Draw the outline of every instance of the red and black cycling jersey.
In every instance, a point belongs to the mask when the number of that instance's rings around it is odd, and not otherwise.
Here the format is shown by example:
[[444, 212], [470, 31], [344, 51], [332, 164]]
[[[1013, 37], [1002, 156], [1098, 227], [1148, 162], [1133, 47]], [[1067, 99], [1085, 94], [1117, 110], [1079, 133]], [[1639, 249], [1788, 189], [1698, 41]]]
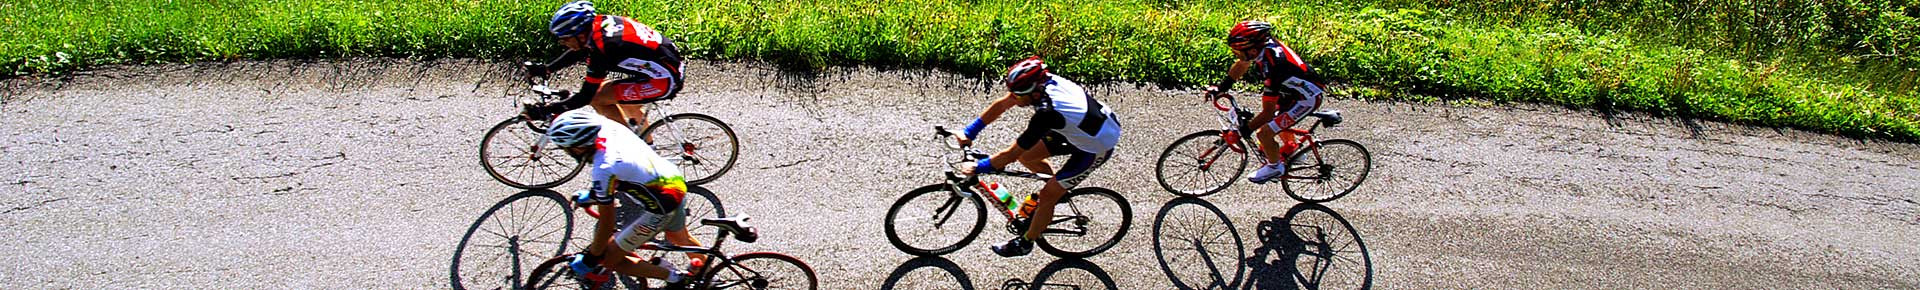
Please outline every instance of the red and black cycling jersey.
[[1284, 100], [1300, 98], [1309, 93], [1318, 94], [1318, 89], [1311, 92], [1303, 92], [1299, 89], [1286, 85], [1286, 81], [1295, 78], [1311, 82], [1316, 86], [1323, 88], [1326, 84], [1325, 80], [1311, 69], [1294, 51], [1283, 43], [1275, 40], [1268, 43], [1253, 60], [1253, 65], [1242, 79], [1250, 81], [1261, 81], [1263, 85], [1263, 98], [1275, 98]]
[[580, 91], [574, 96], [562, 102], [565, 109], [579, 108], [588, 104], [610, 72], [619, 72], [635, 78], [647, 79], [660, 78], [680, 78], [679, 70], [683, 60], [672, 41], [650, 27], [625, 17], [599, 14], [592, 22], [588, 35], [592, 36], [583, 50], [570, 50], [547, 65], [548, 71], [555, 71], [575, 64], [583, 60], [587, 62], [588, 71]]

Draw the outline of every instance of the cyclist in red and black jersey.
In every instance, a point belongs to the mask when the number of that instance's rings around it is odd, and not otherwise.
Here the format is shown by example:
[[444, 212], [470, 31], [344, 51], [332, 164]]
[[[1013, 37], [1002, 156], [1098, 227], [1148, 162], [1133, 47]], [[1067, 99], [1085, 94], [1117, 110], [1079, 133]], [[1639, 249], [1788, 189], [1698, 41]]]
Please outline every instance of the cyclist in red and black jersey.
[[[1271, 163], [1259, 168], [1249, 180], [1255, 183], [1263, 183], [1283, 173], [1286, 166], [1282, 156], [1291, 155], [1299, 146], [1296, 134], [1284, 130], [1295, 125], [1300, 118], [1314, 111], [1320, 104], [1326, 82], [1309, 67], [1292, 49], [1271, 36], [1272, 25], [1262, 21], [1251, 20], [1238, 23], [1231, 30], [1226, 40], [1238, 60], [1230, 67], [1225, 79], [1219, 84], [1208, 88], [1208, 97], [1228, 91], [1240, 79], [1263, 81], [1261, 110], [1247, 125], [1261, 125], [1255, 133], [1262, 153]], [[1254, 128], [1241, 128], [1243, 133]]]
[[[542, 107], [528, 106], [527, 114], [540, 119], [591, 104], [602, 116], [644, 129], [646, 119], [638, 104], [673, 98], [681, 88], [684, 81], [680, 70], [682, 60], [673, 42], [648, 26], [625, 17], [597, 14], [590, 1], [578, 0], [567, 4], [554, 13], [549, 29], [569, 51], [546, 65], [534, 65], [528, 68], [530, 74], [542, 76], [586, 60], [588, 71], [580, 91], [564, 101]], [[623, 79], [607, 82], [608, 72], [619, 72], [628, 76]]]

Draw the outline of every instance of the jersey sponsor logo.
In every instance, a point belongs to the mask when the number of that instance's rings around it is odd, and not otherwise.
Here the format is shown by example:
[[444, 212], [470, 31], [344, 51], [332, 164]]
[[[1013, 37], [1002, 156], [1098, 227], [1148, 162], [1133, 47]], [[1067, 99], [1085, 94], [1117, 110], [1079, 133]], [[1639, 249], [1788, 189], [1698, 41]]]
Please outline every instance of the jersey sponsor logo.
[[1289, 79], [1283, 82], [1283, 85], [1292, 88], [1300, 93], [1304, 97], [1308, 98], [1320, 96], [1324, 92], [1322, 88], [1316, 84], [1297, 77], [1290, 77]]
[[651, 78], [658, 79], [671, 77], [671, 73], [665, 66], [655, 62], [646, 60], [629, 58], [619, 63], [618, 66], [624, 69], [636, 72]]

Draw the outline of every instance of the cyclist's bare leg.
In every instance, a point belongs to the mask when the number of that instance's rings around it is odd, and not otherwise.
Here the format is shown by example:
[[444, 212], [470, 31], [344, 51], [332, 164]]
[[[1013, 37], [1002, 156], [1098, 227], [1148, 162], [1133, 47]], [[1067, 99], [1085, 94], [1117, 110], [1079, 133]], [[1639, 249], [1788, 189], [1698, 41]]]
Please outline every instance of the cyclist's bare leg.
[[1041, 190], [1036, 198], [1036, 207], [1031, 217], [1029, 217], [1030, 222], [1023, 236], [1029, 240], [1037, 240], [1052, 221], [1053, 214], [1056, 204], [1066, 191], [1063, 185], [1054, 179], [1049, 179]]
[[[1029, 240], [1038, 239], [1040, 235], [1050, 223], [1054, 204], [1066, 189], [1054, 179], [1049, 179], [1038, 194], [1036, 198], [1036, 207], [1030, 219], [1030, 223], [1023, 236]], [[1034, 173], [1047, 174], [1051, 175], [1055, 173], [1046, 159], [1052, 154], [1043, 141], [1034, 144], [1031, 148], [1027, 148], [1020, 158], [1020, 162]]]
[[627, 119], [620, 120], [623, 124], [627, 124], [639, 129], [644, 129], [647, 125], [646, 113], [644, 111], [643, 105], [639, 104], [617, 104], [618, 109]]
[[607, 255], [603, 256], [601, 260], [601, 265], [618, 273], [629, 276], [663, 280], [667, 278], [670, 273], [664, 268], [657, 265], [642, 262], [628, 252], [617, 247], [608, 247]]
[[611, 89], [612, 86], [602, 86], [595, 95], [590, 105], [599, 114], [609, 119], [624, 123], [625, 118], [623, 112], [617, 104], [617, 90]]
[[1277, 134], [1271, 130], [1271, 126], [1263, 126], [1257, 130], [1255, 136], [1258, 142], [1259, 148], [1263, 156], [1271, 163], [1279, 163], [1283, 161], [1281, 154], [1282, 148], [1276, 140], [1276, 137], [1284, 134], [1290, 136], [1291, 133], [1282, 132]]
[[[664, 234], [666, 240], [671, 243], [677, 246], [688, 247], [700, 247], [703, 245], [687, 231], [683, 230], [677, 231], [666, 231]], [[705, 261], [706, 257], [704, 254], [695, 253], [685, 253], [689, 259]]]

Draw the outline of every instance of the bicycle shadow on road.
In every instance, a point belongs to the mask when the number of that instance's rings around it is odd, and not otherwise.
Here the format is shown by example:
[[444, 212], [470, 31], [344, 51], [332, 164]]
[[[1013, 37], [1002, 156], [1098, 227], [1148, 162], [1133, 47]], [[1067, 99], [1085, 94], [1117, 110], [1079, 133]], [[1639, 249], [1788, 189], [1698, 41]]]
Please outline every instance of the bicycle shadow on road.
[[1153, 249], [1161, 269], [1175, 289], [1238, 289], [1247, 267], [1244, 245], [1231, 220], [1215, 205], [1205, 200], [1192, 197], [1182, 197], [1170, 201], [1161, 208], [1154, 218], [1153, 231]]
[[[950, 260], [937, 256], [926, 256], [908, 260], [894, 269], [879, 289], [958, 289], [971, 290], [976, 289], [964, 270]], [[933, 271], [919, 271], [923, 268], [933, 268]]]
[[1098, 265], [1083, 259], [1073, 258], [1063, 258], [1050, 263], [1044, 267], [1036, 274], [1031, 282], [1023, 281], [1017, 278], [1008, 279], [1001, 286], [1000, 290], [1010, 290], [1029, 289], [1033, 290], [1048, 289], [1100, 289], [1117, 290], [1117, 284], [1110, 274]]
[[1361, 237], [1347, 220], [1331, 209], [1319, 204], [1301, 203], [1290, 208], [1284, 216], [1258, 222], [1257, 236], [1262, 245], [1252, 251], [1252, 256], [1245, 260], [1250, 269], [1245, 289], [1370, 289], [1373, 272], [1370, 255]]

